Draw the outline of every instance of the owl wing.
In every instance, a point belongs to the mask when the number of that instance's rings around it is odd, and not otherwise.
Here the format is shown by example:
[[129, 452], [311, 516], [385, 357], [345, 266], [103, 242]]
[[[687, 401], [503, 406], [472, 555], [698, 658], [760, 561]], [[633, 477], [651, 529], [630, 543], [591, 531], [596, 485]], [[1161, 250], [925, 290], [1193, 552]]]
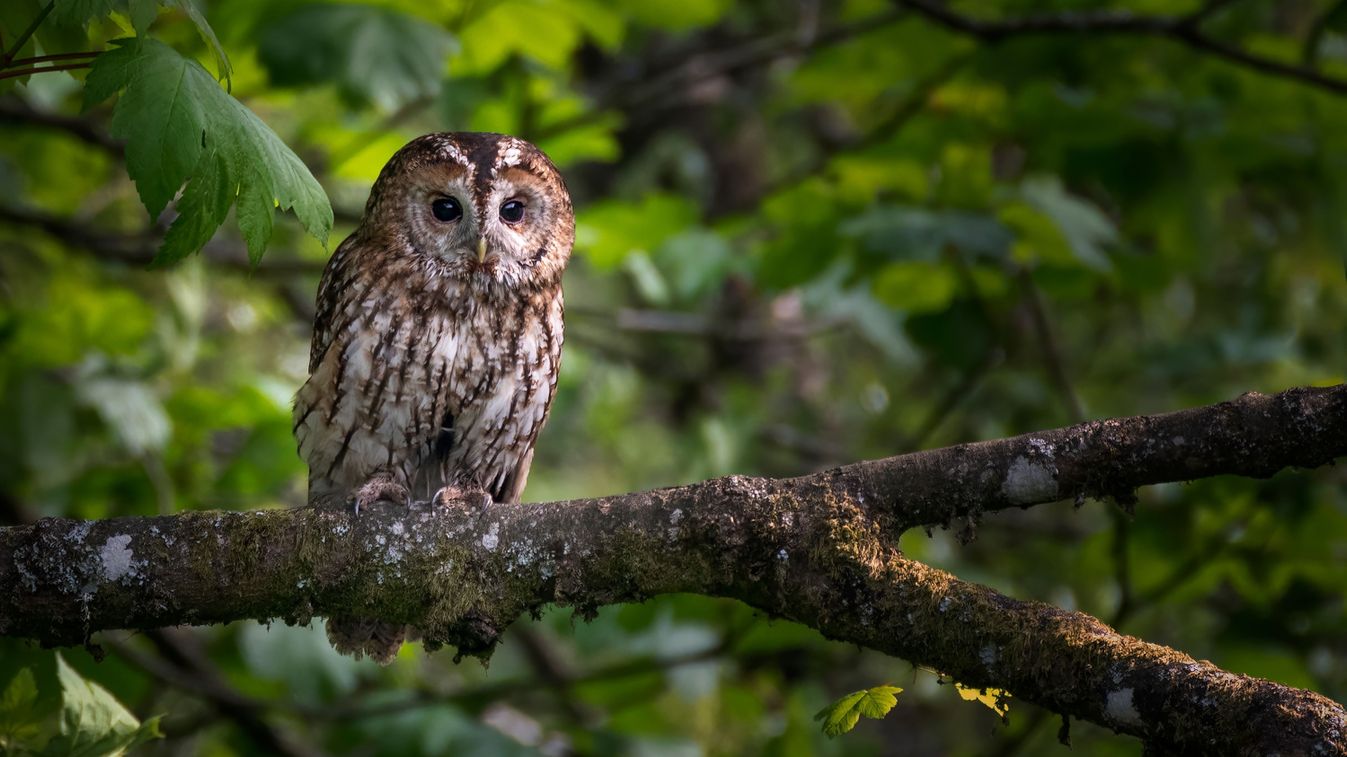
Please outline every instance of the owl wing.
[[541, 338], [537, 345], [540, 360], [534, 365], [536, 389], [529, 391], [525, 406], [532, 405], [531, 409], [525, 409], [518, 420], [528, 429], [523, 446], [514, 463], [503, 470], [490, 491], [495, 502], [516, 503], [520, 501], [527, 481], [534, 455], [536, 440], [550, 412], [550, 407], [556, 394], [563, 340], [563, 298], [559, 291], [541, 315], [539, 333]]
[[335, 335], [344, 324], [335, 323], [340, 314], [347, 310], [344, 306], [354, 283], [353, 273], [350, 269], [351, 251], [357, 237], [354, 233], [340, 244], [324, 268], [319, 285], [310, 354], [309, 369], [310, 374], [316, 371], [323, 355], [330, 346]]
[[494, 502], [518, 503], [522, 497], [522, 493], [526, 485], [534, 454], [534, 447], [530, 446], [520, 458], [516, 467], [504, 476], [496, 490], [491, 493]]

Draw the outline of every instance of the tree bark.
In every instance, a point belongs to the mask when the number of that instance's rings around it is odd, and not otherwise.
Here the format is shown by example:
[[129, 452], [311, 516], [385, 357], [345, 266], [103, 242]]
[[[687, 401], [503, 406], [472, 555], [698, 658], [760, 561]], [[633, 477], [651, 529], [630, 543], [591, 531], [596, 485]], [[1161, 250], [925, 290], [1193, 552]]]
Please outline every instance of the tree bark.
[[1267, 476], [1286, 466], [1315, 467], [1347, 453], [1347, 386], [1259, 395], [1177, 413], [1093, 422], [1051, 431], [862, 463], [799, 478], [778, 480], [733, 476], [686, 486], [618, 496], [530, 505], [443, 508], [376, 506], [355, 516], [345, 507], [248, 512], [190, 512], [172, 516], [119, 518], [95, 522], [53, 519], [0, 531], [0, 633], [55, 644], [83, 644], [93, 631], [276, 618], [303, 623], [315, 615], [358, 615], [417, 625], [428, 645], [454, 644], [461, 654], [487, 655], [505, 628], [521, 614], [554, 602], [590, 616], [600, 606], [680, 592], [735, 598], [775, 616], [805, 623], [833, 639], [849, 641], [943, 671], [966, 685], [1002, 688], [1019, 698], [1141, 738], [1156, 750], [1219, 754], [1347, 754], [1347, 710], [1318, 694], [1230, 673], [1170, 649], [1117, 633], [1091, 616], [1009, 597], [906, 558], [895, 546], [902, 530], [1003, 508], [1082, 496], [1129, 495], [1135, 486], [1221, 474]]

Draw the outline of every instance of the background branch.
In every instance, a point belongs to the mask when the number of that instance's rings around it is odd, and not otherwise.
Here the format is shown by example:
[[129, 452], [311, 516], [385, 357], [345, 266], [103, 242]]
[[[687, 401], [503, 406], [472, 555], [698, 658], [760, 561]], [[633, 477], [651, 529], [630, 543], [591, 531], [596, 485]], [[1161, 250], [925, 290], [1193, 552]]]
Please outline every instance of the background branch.
[[895, 0], [898, 6], [915, 12], [952, 31], [971, 36], [988, 43], [1000, 43], [1017, 37], [1062, 34], [1122, 34], [1162, 38], [1261, 73], [1297, 81], [1337, 94], [1347, 94], [1347, 80], [1325, 74], [1307, 65], [1287, 62], [1257, 54], [1213, 38], [1202, 31], [1202, 23], [1223, 4], [1209, 4], [1193, 14], [1180, 16], [1140, 15], [1126, 12], [1106, 11], [1082, 13], [1059, 13], [990, 20], [960, 14], [933, 0]]

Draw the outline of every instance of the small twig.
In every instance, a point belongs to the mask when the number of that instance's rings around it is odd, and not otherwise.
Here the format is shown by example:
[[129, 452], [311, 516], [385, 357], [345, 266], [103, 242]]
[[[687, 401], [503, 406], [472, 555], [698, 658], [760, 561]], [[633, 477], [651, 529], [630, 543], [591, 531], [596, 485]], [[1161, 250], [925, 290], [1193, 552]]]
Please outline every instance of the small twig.
[[[810, 162], [775, 181], [768, 183], [761, 192], [761, 197], [768, 197], [816, 175], [827, 167], [828, 161], [837, 155], [857, 152], [877, 145], [891, 137], [925, 109], [932, 95], [975, 57], [976, 51], [953, 56], [942, 66], [914, 85], [912, 91], [889, 115], [858, 139], [821, 152]], [[719, 214], [713, 210], [709, 215], [713, 219]]]
[[[465, 703], [497, 700], [512, 694], [537, 690], [541, 682], [533, 677], [501, 680], [445, 693], [423, 690], [418, 691], [406, 700], [368, 704], [357, 701], [344, 705], [340, 703], [313, 708], [290, 702], [298, 714], [317, 719], [357, 719], [399, 713], [414, 709], [442, 704]], [[682, 655], [663, 658], [646, 657], [623, 661], [571, 676], [564, 684], [572, 688], [585, 684], [642, 675], [715, 659], [724, 655], [730, 648], [728, 637], [720, 642], [703, 649]], [[546, 680], [541, 685], [551, 685]]]
[[898, 5], [912, 10], [950, 30], [994, 44], [1018, 37], [1060, 34], [1126, 34], [1162, 38], [1261, 73], [1297, 81], [1340, 95], [1347, 94], [1347, 79], [1325, 75], [1312, 68], [1262, 56], [1206, 36], [1194, 21], [1206, 18], [1202, 11], [1188, 16], [1153, 16], [1111, 11], [1033, 15], [1008, 19], [988, 20], [963, 15], [934, 0], [894, 0]]
[[1087, 416], [1082, 404], [1068, 375], [1063, 357], [1048, 317], [1041, 293], [1028, 268], [1021, 267], [1018, 272], [1025, 304], [1028, 308], [1033, 326], [1042, 351], [1046, 369], [1052, 382], [1056, 385], [1068, 412], [1069, 418], [1073, 423], [1083, 422]]
[[907, 450], [915, 451], [927, 444], [934, 433], [965, 400], [990, 372], [1004, 360], [1005, 354], [1000, 347], [992, 347], [985, 351], [977, 363], [971, 366], [960, 376], [959, 381], [949, 388], [934, 405], [915, 433], [902, 447]]
[[17, 59], [8, 62], [7, 66], [31, 65], [43, 63], [48, 63], [66, 60], [81, 60], [95, 57], [99, 55], [100, 51], [88, 51], [46, 55]]
[[525, 656], [533, 669], [546, 684], [560, 695], [558, 701], [570, 719], [579, 726], [591, 727], [599, 722], [600, 714], [581, 700], [570, 695], [575, 675], [558, 657], [555, 651], [544, 636], [531, 628], [521, 628], [514, 637], [520, 641]]
[[720, 50], [712, 55], [681, 59], [678, 65], [637, 81], [623, 79], [608, 87], [596, 97], [597, 104], [586, 111], [550, 124], [541, 125], [535, 132], [525, 132], [529, 138], [537, 141], [609, 118], [613, 109], [630, 113], [650, 114], [676, 106], [689, 89], [714, 78], [750, 70], [769, 64], [787, 55], [803, 54], [841, 43], [860, 35], [893, 23], [905, 16], [904, 12], [890, 10], [819, 32], [809, 39], [802, 39], [797, 29], [776, 37], [752, 39], [739, 46]]
[[1006, 358], [1006, 339], [998, 319], [980, 292], [967, 261], [954, 248], [948, 248], [944, 251], [954, 267], [962, 286], [964, 295], [973, 305], [979, 317], [995, 340], [983, 352], [976, 362], [968, 367], [960, 376], [958, 382], [947, 390], [935, 404], [912, 438], [906, 441], [902, 448], [913, 451], [922, 448], [934, 433], [945, 421], [972, 393], [978, 384]]
[[[73, 220], [34, 210], [6, 207], [0, 203], [0, 221], [37, 228], [73, 247], [84, 249], [106, 260], [137, 266], [150, 266], [154, 260], [162, 233], [158, 228], [152, 228], [133, 233], [99, 230]], [[201, 253], [211, 264], [255, 276], [286, 277], [297, 275], [315, 275], [322, 272], [324, 261], [294, 260], [268, 260], [254, 267], [241, 246], [220, 240], [209, 242]]]
[[89, 144], [102, 149], [119, 159], [123, 157], [125, 144], [110, 135], [88, 117], [75, 117], [33, 108], [14, 97], [0, 102], [0, 124], [8, 124], [56, 129], [67, 133]]
[[1227, 7], [1241, 0], [1208, 0], [1195, 11], [1182, 18], [1181, 23], [1192, 27], [1196, 27], [1201, 25], [1211, 17]]
[[186, 662], [187, 658], [176, 641], [167, 637], [170, 632], [152, 631], [144, 635], [159, 649], [161, 656], [148, 655], [121, 639], [103, 639], [102, 643], [114, 650], [121, 658], [161, 683], [203, 700], [222, 716], [231, 720], [248, 739], [267, 753], [297, 757], [315, 757], [321, 753], [281, 732], [261, 716], [267, 709], [266, 703], [248, 697], [229, 686], [217, 671], [202, 670]]
[[43, 73], [75, 70], [89, 68], [92, 63], [87, 63], [68, 64], [49, 66], [38, 66], [16, 69], [6, 69], [0, 73], [0, 79], [4, 79], [15, 78]]
[[33, 35], [40, 25], [54, 9], [55, 0], [49, 0], [31, 23], [17, 38], [11, 48], [4, 52], [3, 58], [0, 62], [0, 68], [8, 67], [18, 53]]

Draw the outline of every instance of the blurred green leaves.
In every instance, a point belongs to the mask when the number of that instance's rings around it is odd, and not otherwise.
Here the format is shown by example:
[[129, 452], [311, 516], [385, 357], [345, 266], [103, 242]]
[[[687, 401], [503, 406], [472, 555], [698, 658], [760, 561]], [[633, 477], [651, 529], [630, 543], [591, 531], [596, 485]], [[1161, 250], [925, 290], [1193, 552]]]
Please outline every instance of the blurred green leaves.
[[[58, 652], [55, 656], [54, 675], [39, 681], [30, 667], [21, 668], [6, 685], [0, 697], [0, 746], [6, 754], [18, 757], [28, 755], [72, 757], [102, 757], [121, 754], [135, 746], [160, 737], [158, 716], [139, 722], [103, 687], [80, 676]], [[50, 667], [42, 666], [44, 674]]]
[[300, 87], [331, 83], [352, 105], [372, 104], [388, 112], [420, 99], [435, 97], [441, 91], [446, 59], [455, 47], [454, 38], [441, 28], [395, 10], [361, 4], [307, 4], [267, 25], [258, 41], [258, 55], [274, 84], [285, 87]]
[[551, 69], [564, 70], [569, 66], [575, 49], [588, 37], [604, 48], [611, 50], [622, 40], [625, 29], [623, 19], [608, 3], [586, 0], [563, 2], [556, 0], [520, 0], [515, 2], [491, 4], [472, 16], [460, 32], [463, 48], [457, 62], [467, 74], [483, 74], [497, 69], [517, 55]]
[[629, 255], [637, 253], [650, 253], [666, 241], [697, 221], [697, 210], [687, 199], [668, 194], [650, 194], [634, 202], [617, 199], [591, 205], [578, 213], [576, 223], [576, 248], [596, 266], [602, 268], [611, 268], [619, 264]]
[[[1003, 211], [1002, 220], [1018, 227], [1022, 237], [1017, 249], [1025, 257], [1061, 264], [1070, 262], [1072, 257], [1082, 265], [1104, 273], [1112, 268], [1108, 254], [1110, 247], [1118, 242], [1118, 233], [1112, 222], [1095, 206], [1065, 191], [1058, 178], [1033, 178], [1021, 184], [1020, 193], [1029, 207], [1012, 206]], [[1051, 225], [1046, 225], [1034, 217], [1035, 211]]]
[[[1347, 310], [1347, 99], [1210, 58], [1162, 40], [1072, 35], [981, 47], [876, 0], [813, 4], [559, 0], [329, 2], [61, 0], [21, 56], [106, 50], [89, 80], [90, 98], [122, 94], [111, 124], [128, 145], [104, 145], [108, 107], [79, 110], [81, 71], [11, 79], [4, 103], [63, 118], [47, 124], [0, 119], [0, 208], [33, 208], [65, 222], [65, 232], [0, 220], [0, 427], [0, 515], [105, 517], [176, 508], [249, 508], [303, 502], [305, 475], [290, 432], [289, 399], [306, 374], [308, 325], [324, 248], [275, 210], [284, 199], [320, 238], [328, 205], [295, 154], [321, 179], [347, 233], [384, 161], [414, 135], [446, 129], [509, 131], [536, 142], [562, 167], [576, 203], [578, 245], [566, 275], [567, 331], [559, 394], [539, 444], [526, 498], [543, 501], [675, 484], [725, 472], [783, 476], [897, 452], [1022, 433], [1071, 421], [1052, 359], [1091, 417], [1165, 411], [1303, 383], [1343, 380]], [[553, 690], [510, 636], [488, 672], [411, 649], [388, 670], [333, 659], [319, 628], [212, 627], [200, 635], [227, 680], [325, 751], [397, 755], [525, 749], [484, 720], [500, 710], [583, 753], [877, 754], [919, 728], [914, 753], [993, 752], [1002, 733], [1031, 754], [1057, 747], [1019, 718], [992, 732], [985, 712], [920, 676], [884, 720], [829, 741], [809, 718], [835, 693], [910, 675], [909, 665], [844, 649], [793, 623], [767, 622], [742, 605], [682, 596], [601, 611], [592, 623], [546, 607], [539, 622], [564, 673], [649, 662], [631, 674]], [[1013, 594], [1110, 617], [1127, 591], [1136, 608], [1121, 627], [1239, 671], [1310, 685], [1339, 700], [1346, 691], [1342, 471], [1326, 470], [1259, 481], [1227, 480], [1141, 490], [1137, 517], [1120, 527], [1104, 507], [1042, 508], [984, 521], [969, 545], [945, 531], [904, 536], [904, 551]], [[1211, 21], [1222, 41], [1297, 59], [1302, 41], [1327, 75], [1340, 75], [1347, 49], [1339, 12], [1308, 37], [1327, 2], [1227, 4]], [[157, 685], [112, 655], [82, 670], [143, 716], [169, 711], [170, 750], [238, 754], [258, 749], [192, 697]], [[55, 723], [60, 693], [50, 653], [7, 647], [0, 657], [0, 695], [29, 666], [43, 718]], [[46, 4], [41, 0], [0, 0], [0, 32], [13, 41]], [[145, 245], [173, 222], [161, 262], [207, 247], [170, 271], [144, 271]], [[1073, 725], [1078, 750], [1124, 755], [1132, 745]], [[1022, 0], [986, 15], [1081, 11], [1081, 2]], [[1173, 3], [1120, 0], [1091, 8], [1171, 14]], [[416, 696], [425, 707], [376, 716], [321, 717], [377, 705], [389, 710]], [[720, 656], [677, 664], [678, 655], [722, 644]], [[536, 683], [509, 696], [489, 692], [510, 678]], [[1050, 325], [1047, 344], [1034, 325], [1034, 292]], [[17, 682], [6, 701], [22, 711], [28, 684]], [[87, 250], [70, 228], [105, 244]]]
[[0, 695], [0, 747], [8, 753], [17, 753], [22, 745], [30, 745], [36, 742], [42, 730], [41, 720], [37, 708], [37, 689], [32, 670], [26, 667], [19, 670]]
[[156, 258], [158, 264], [172, 263], [202, 248], [222, 223], [233, 205], [253, 263], [259, 261], [271, 235], [274, 209], [293, 210], [307, 231], [324, 242], [332, 224], [332, 211], [325, 193], [301, 160], [252, 112], [222, 90], [202, 67], [155, 39], [118, 40], [116, 48], [100, 56], [94, 63], [85, 90], [86, 108], [121, 91], [111, 123], [113, 134], [126, 139], [127, 168], [150, 215], [157, 216], [185, 181], [187, 185], [177, 205], [178, 218], [172, 223]]

